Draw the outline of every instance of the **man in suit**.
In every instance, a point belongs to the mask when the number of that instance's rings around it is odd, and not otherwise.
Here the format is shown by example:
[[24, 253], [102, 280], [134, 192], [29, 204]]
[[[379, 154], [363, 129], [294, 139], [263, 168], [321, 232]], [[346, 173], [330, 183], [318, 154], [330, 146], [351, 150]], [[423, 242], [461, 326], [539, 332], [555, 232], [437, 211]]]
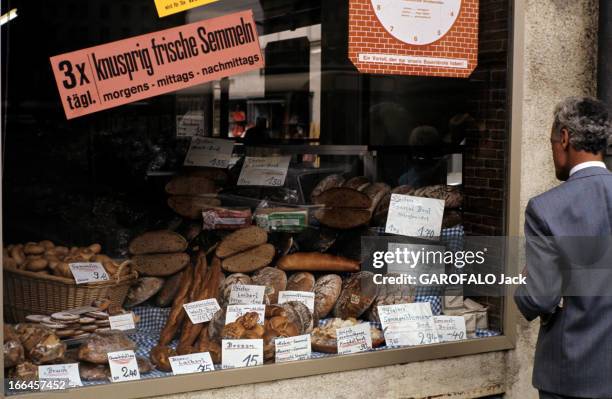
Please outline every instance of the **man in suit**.
[[557, 178], [564, 183], [530, 200], [526, 209], [525, 231], [526, 241], [526, 284], [519, 286], [515, 294], [515, 301], [521, 313], [530, 321], [538, 317], [541, 323], [534, 361], [533, 384], [539, 391], [541, 398], [612, 398], [612, 176], [603, 162], [603, 157], [611, 131], [611, 122], [605, 105], [595, 99], [571, 97], [563, 101], [556, 107], [550, 141]]

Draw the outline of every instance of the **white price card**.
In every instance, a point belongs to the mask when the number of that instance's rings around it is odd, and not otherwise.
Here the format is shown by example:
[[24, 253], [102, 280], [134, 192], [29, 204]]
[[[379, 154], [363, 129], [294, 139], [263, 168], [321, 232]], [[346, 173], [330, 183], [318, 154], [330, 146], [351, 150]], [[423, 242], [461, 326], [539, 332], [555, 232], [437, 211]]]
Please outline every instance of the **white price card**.
[[259, 314], [258, 324], [264, 325], [265, 313], [265, 304], [250, 304], [248, 305], [229, 305], [227, 306], [225, 323], [227, 324], [231, 323], [235, 321], [240, 317], [247, 313], [251, 312], [255, 312]]
[[407, 320], [389, 324], [384, 331], [385, 341], [388, 346], [414, 346], [438, 343], [440, 342], [432, 316], [428, 319], [420, 320]]
[[229, 300], [229, 304], [233, 305], [236, 304], [262, 304], [264, 300], [265, 286], [251, 285], [234, 284], [231, 288]]
[[294, 301], [300, 302], [307, 306], [311, 313], [314, 312], [314, 302], [315, 296], [314, 292], [300, 291], [280, 291], [279, 294], [277, 303], [282, 304], [287, 302]]
[[234, 144], [232, 141], [223, 139], [205, 138], [193, 137], [184, 162], [184, 166], [196, 166], [218, 168], [227, 168], [230, 162]]
[[101, 263], [95, 262], [79, 262], [77, 263], [70, 263], [69, 267], [77, 284], [91, 283], [95, 282], [108, 281], [109, 277], [106, 271]]
[[433, 318], [440, 342], [460, 341], [467, 338], [465, 318], [462, 316], [434, 316]]
[[214, 365], [209, 352], [203, 352], [199, 353], [195, 353], [187, 355], [168, 357], [174, 375], [185, 374], [214, 371]]
[[417, 303], [412, 303], [388, 305], [381, 305], [377, 306], [378, 313], [383, 331], [389, 324], [406, 321], [410, 321], [430, 319], [433, 317], [430, 302], [415, 302]]
[[222, 369], [237, 368], [262, 365], [264, 363], [263, 354], [263, 339], [239, 339], [237, 340], [222, 340]]
[[119, 382], [135, 380], [140, 380], [140, 375], [138, 365], [134, 351], [130, 350], [124, 350], [126, 351], [109, 352], [107, 355], [111, 373], [111, 382]]
[[242, 186], [262, 186], [283, 187], [291, 158], [290, 156], [277, 156], [275, 157], [245, 157], [244, 163], [238, 180], [237, 185]]
[[[39, 380], [48, 383], [44, 385], [45, 390], [61, 389], [70, 387], [83, 386], [80, 376], [78, 363], [70, 363], [68, 364], [40, 365], [38, 369]], [[67, 384], [55, 384], [52, 383], [60, 380], [67, 381]]]
[[204, 136], [204, 127], [205, 120], [203, 111], [197, 111], [191, 110], [182, 115], [176, 115], [176, 137], [183, 137]]
[[372, 342], [370, 324], [368, 323], [362, 323], [355, 326], [340, 328], [336, 330], [338, 355], [362, 352], [370, 350], [372, 347]]
[[109, 316], [110, 328], [112, 330], [119, 330], [124, 331], [133, 330], [136, 328], [135, 324], [134, 315], [131, 311], [130, 313], [121, 314], [112, 316]]
[[193, 324], [198, 324], [210, 321], [216, 312], [220, 310], [220, 306], [215, 298], [212, 298], [199, 301], [191, 302], [183, 305], [184, 308], [188, 316]]
[[300, 360], [308, 360], [311, 356], [311, 338], [310, 334], [284, 338], [275, 338], [275, 357], [276, 363], [295, 361]]
[[386, 224], [385, 233], [415, 237], [430, 238], [439, 237], [441, 229], [445, 201], [441, 200], [397, 194], [392, 194], [390, 202]]

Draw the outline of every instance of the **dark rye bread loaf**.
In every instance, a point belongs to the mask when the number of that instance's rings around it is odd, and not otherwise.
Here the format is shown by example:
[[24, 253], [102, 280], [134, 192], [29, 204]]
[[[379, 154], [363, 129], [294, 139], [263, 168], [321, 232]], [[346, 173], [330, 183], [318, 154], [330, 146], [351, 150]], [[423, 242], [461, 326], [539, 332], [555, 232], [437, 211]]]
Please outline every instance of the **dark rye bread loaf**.
[[217, 188], [215, 182], [207, 177], [193, 176], [175, 176], [166, 184], [165, 191], [171, 195], [183, 195], [194, 196], [212, 194], [217, 193]]
[[311, 193], [311, 200], [314, 201], [314, 198], [321, 194], [323, 192], [331, 188], [336, 187], [340, 187], [345, 181], [344, 176], [337, 174], [333, 174], [326, 177], [317, 184]]
[[216, 249], [216, 256], [222, 259], [229, 257], [236, 254], [261, 245], [266, 243], [268, 239], [267, 232], [262, 228], [255, 226], [252, 226], [237, 230], [224, 238]]
[[136, 237], [131, 241], [128, 248], [130, 253], [133, 255], [151, 254], [158, 253], [169, 253], [182, 252], [186, 250], [188, 245], [187, 240], [179, 234], [169, 230], [161, 230], [157, 231], [147, 232]]
[[159, 254], [137, 255], [131, 259], [138, 273], [144, 276], [164, 277], [172, 275], [178, 272], [187, 266], [190, 261], [189, 255], [185, 253], [174, 253], [172, 254]]
[[223, 259], [222, 264], [223, 270], [233, 273], [248, 273], [263, 268], [271, 263], [275, 255], [276, 251], [274, 246], [270, 244], [263, 244], [258, 246]]
[[168, 198], [168, 206], [179, 215], [186, 218], [196, 220], [202, 220], [202, 210], [212, 207], [217, 207], [221, 205], [221, 201], [214, 197], [181, 196], [172, 196]]
[[372, 200], [365, 194], [355, 189], [343, 187], [336, 187], [325, 191], [313, 199], [315, 204], [324, 205], [329, 208], [346, 208], [369, 209], [372, 204]]
[[314, 212], [314, 217], [323, 225], [335, 229], [344, 230], [353, 228], [368, 224], [371, 218], [371, 212], [366, 209], [336, 208], [330, 208], [328, 209], [319, 209]]
[[362, 190], [370, 184], [370, 180], [367, 177], [363, 176], [358, 176], [351, 178], [345, 182], [342, 186], [342, 187], [351, 188], [357, 190]]

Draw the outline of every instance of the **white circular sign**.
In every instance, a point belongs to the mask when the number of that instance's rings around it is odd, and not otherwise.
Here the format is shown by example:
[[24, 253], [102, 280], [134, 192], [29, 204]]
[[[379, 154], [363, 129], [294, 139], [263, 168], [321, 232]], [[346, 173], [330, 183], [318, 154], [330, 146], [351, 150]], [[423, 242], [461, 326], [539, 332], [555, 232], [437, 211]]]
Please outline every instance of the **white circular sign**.
[[370, 0], [378, 18], [386, 30], [393, 36], [403, 42], [413, 45], [425, 45], [433, 43], [443, 37], [452, 27], [459, 16], [462, 0]]

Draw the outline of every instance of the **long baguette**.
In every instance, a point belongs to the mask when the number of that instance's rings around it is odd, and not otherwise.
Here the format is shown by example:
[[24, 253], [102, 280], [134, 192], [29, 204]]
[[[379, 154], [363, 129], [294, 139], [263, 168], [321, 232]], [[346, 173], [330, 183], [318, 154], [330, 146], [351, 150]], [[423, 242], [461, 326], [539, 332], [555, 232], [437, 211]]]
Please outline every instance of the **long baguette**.
[[176, 334], [185, 316], [185, 313], [183, 309], [183, 304], [187, 301], [190, 288], [193, 283], [194, 267], [189, 266], [184, 272], [182, 276], [179, 290], [174, 299], [170, 313], [160, 335], [159, 344], [161, 346], [165, 346], [170, 343]]
[[314, 252], [307, 253], [296, 253], [284, 256], [277, 261], [277, 268], [286, 271], [312, 271], [341, 272], [356, 272], [360, 270], [360, 262], [344, 257]]

